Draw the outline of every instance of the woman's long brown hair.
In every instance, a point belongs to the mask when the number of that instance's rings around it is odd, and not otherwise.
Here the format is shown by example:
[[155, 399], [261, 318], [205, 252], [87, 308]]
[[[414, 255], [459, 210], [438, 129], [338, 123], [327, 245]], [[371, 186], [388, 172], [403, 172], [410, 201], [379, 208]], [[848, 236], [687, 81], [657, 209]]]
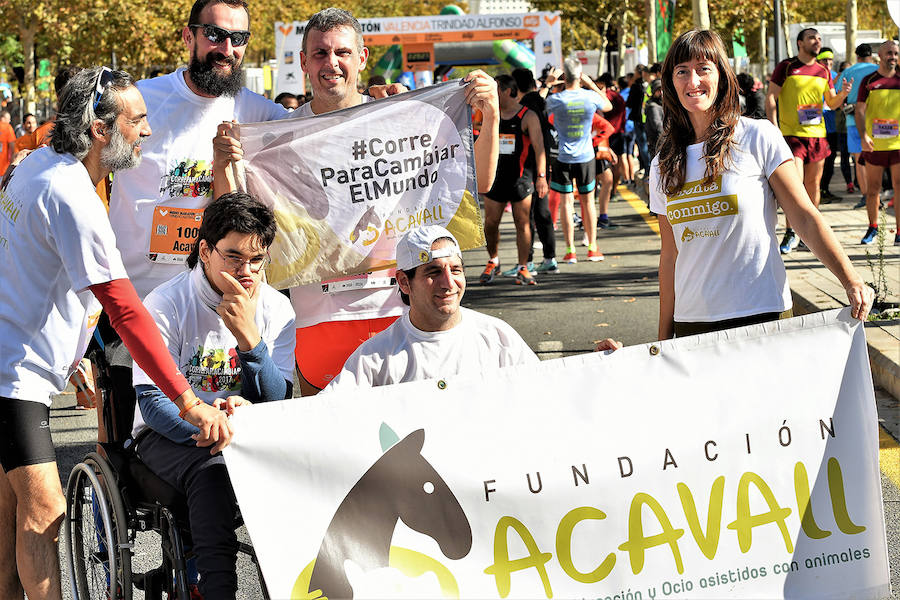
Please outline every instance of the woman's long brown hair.
[[679, 36], [669, 50], [662, 68], [664, 118], [662, 133], [658, 141], [659, 157], [659, 166], [662, 188], [667, 195], [673, 195], [684, 186], [686, 175], [686, 151], [688, 146], [696, 142], [694, 129], [687, 112], [681, 103], [673, 83], [673, 74], [676, 66], [694, 60], [708, 60], [717, 66], [719, 75], [717, 95], [709, 111], [712, 119], [704, 147], [705, 168], [705, 183], [710, 183], [727, 168], [730, 161], [735, 128], [740, 118], [739, 89], [734, 71], [731, 67], [722, 41], [718, 34], [709, 30], [691, 30]]

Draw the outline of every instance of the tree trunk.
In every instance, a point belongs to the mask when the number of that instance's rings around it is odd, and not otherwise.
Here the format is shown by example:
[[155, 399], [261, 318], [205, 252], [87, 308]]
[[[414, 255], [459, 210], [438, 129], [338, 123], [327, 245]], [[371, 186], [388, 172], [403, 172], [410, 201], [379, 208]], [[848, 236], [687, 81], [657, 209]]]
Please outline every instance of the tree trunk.
[[856, 37], [858, 28], [857, 7], [857, 0], [847, 0], [846, 14], [845, 45], [845, 60], [849, 62], [855, 62], [855, 49], [857, 44]]
[[657, 61], [657, 46], [656, 9], [655, 0], [646, 0], [647, 16], [647, 24], [648, 64], [651, 65]]
[[19, 31], [23, 52], [24, 83], [25, 89], [26, 112], [32, 113], [36, 112], [35, 95], [35, 69], [34, 58], [35, 38], [37, 27], [34, 22], [28, 22], [25, 17], [20, 17], [19, 26]]
[[705, 30], [710, 29], [710, 21], [708, 4], [707, 0], [692, 0], [693, 23], [695, 28]]

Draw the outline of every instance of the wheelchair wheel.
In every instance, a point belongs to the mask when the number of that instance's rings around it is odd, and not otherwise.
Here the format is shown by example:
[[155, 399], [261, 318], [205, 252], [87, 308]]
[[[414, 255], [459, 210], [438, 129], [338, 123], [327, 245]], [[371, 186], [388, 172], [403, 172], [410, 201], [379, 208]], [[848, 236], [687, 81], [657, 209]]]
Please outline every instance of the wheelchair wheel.
[[74, 598], [80, 600], [110, 599], [121, 600], [132, 600], [131, 564], [132, 546], [129, 538], [127, 517], [112, 469], [104, 458], [95, 453], [89, 453], [83, 462], [73, 468], [67, 484], [65, 530], [68, 558], [67, 565]]

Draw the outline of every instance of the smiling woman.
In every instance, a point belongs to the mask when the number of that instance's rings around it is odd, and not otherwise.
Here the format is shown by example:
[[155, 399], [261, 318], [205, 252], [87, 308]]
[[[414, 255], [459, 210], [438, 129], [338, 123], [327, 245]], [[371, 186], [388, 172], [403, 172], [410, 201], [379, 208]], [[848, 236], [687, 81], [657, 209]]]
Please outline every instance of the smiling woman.
[[811, 249], [843, 284], [854, 316], [864, 320], [872, 302], [872, 293], [853, 269], [847, 257], [807, 195], [781, 132], [771, 122], [741, 118], [737, 82], [721, 39], [715, 32], [694, 30], [681, 35], [670, 48], [662, 69], [664, 117], [658, 156], [652, 161], [650, 179], [650, 208], [658, 215], [662, 244], [659, 269], [660, 297], [659, 338], [663, 339], [724, 329], [791, 316], [791, 296], [786, 272], [776, 242], [777, 212], [779, 205]]

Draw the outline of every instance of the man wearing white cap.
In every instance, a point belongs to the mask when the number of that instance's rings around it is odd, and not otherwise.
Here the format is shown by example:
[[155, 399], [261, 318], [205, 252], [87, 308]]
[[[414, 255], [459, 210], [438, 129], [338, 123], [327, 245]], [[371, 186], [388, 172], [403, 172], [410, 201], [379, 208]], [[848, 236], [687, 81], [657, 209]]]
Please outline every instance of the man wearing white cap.
[[454, 236], [442, 226], [426, 226], [407, 233], [397, 244], [397, 280], [402, 301], [409, 306], [409, 311], [385, 330], [366, 341], [349, 357], [340, 373], [327, 387], [327, 391], [346, 387], [375, 386], [446, 376], [464, 372], [480, 373], [487, 368], [539, 362], [538, 358], [513, 328], [503, 321], [460, 306], [466, 285], [460, 247]]

